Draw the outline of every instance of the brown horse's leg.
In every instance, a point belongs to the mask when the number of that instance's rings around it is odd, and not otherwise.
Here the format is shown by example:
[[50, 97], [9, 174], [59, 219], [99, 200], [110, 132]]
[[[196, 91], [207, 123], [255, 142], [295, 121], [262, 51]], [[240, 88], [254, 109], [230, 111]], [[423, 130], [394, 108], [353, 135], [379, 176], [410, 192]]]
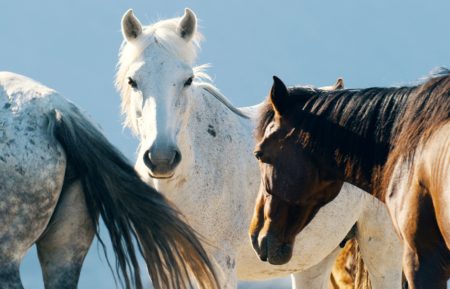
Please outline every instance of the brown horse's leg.
[[434, 207], [430, 196], [425, 188], [421, 187], [415, 191], [417, 195], [415, 199], [416, 201], [407, 205], [414, 207], [410, 212], [408, 220], [403, 228], [404, 244], [404, 253], [403, 264], [404, 272], [409, 284], [409, 289], [446, 289], [449, 270], [450, 253], [448, 250], [445, 242], [441, 234], [436, 220]]
[[448, 276], [444, 271], [439, 265], [439, 260], [441, 256], [436, 256], [434, 255], [421, 257], [410, 248], [405, 248], [404, 263], [404, 272], [409, 284], [409, 289], [446, 289]]

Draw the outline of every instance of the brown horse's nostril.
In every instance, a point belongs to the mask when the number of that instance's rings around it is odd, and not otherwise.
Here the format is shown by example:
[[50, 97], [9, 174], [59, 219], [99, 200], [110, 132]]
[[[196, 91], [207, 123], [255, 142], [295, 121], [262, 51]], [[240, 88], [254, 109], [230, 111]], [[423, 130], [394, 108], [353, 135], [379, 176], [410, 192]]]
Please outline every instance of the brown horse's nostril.
[[254, 155], [256, 158], [256, 159], [260, 160], [262, 158], [263, 154], [264, 153], [260, 150], [256, 150], [258, 151], [254, 151]]
[[250, 236], [251, 242], [253, 247], [255, 251], [259, 256], [260, 252], [260, 251], [258, 239], [258, 235], [257, 234], [253, 234], [251, 235]]
[[265, 237], [262, 237], [259, 243], [259, 256], [261, 261], [266, 262], [268, 261], [268, 243], [267, 236], [263, 236]]

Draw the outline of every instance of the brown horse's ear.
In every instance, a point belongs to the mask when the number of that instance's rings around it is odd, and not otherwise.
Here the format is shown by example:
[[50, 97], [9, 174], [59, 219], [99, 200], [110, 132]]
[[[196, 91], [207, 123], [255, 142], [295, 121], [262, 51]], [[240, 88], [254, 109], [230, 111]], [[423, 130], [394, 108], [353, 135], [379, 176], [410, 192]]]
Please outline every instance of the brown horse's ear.
[[288, 108], [289, 108], [288, 95], [289, 97], [287, 88], [283, 82], [276, 76], [273, 76], [274, 83], [273, 84], [270, 94], [270, 100], [274, 109], [276, 113], [282, 116], [286, 113]]
[[343, 78], [339, 77], [341, 78], [338, 78], [333, 88], [333, 90], [344, 89], [344, 82]]

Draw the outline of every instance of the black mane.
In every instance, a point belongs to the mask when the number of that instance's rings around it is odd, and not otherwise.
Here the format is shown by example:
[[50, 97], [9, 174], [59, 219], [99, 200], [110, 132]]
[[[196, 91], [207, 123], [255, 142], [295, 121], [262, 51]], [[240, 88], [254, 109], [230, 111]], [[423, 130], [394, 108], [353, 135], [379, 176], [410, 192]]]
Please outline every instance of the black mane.
[[[345, 171], [360, 183], [363, 189], [370, 190], [373, 179], [374, 170], [381, 169], [386, 162], [389, 153], [398, 141], [398, 137], [417, 117], [423, 121], [416, 125], [418, 129], [429, 126], [430, 122], [438, 122], [448, 118], [450, 102], [448, 91], [450, 87], [450, 80], [449, 71], [445, 70], [441, 75], [430, 79], [423, 84], [409, 87], [389, 88], [348, 89], [344, 90], [328, 91], [308, 88], [294, 87], [289, 89], [289, 101], [290, 105], [289, 122], [298, 132], [298, 142], [307, 150], [335, 160]], [[261, 139], [267, 126], [274, 119], [274, 112], [271, 104], [268, 100], [260, 115], [259, 125], [257, 129], [257, 138]], [[405, 150], [413, 150], [419, 142], [410, 136], [410, 143]], [[432, 93], [437, 88], [447, 90], [447, 97], [441, 93]]]

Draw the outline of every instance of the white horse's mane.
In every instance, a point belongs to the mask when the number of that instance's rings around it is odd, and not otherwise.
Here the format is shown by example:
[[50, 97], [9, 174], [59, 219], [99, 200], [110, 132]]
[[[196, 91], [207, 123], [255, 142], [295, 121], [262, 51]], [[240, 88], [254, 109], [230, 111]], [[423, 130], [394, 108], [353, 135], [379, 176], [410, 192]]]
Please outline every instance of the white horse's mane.
[[[181, 18], [174, 18], [160, 21], [151, 25], [143, 26], [143, 32], [137, 39], [131, 42], [124, 41], [120, 48], [115, 81], [115, 85], [122, 98], [122, 113], [125, 117], [124, 123], [128, 127], [135, 129], [132, 121], [127, 112], [131, 104], [130, 93], [130, 89], [127, 80], [127, 74], [131, 64], [139, 58], [147, 47], [154, 44], [160, 45], [173, 54], [188, 64], [193, 66], [197, 57], [197, 53], [200, 47], [200, 43], [203, 38], [202, 34], [196, 31], [191, 40], [187, 41], [181, 37], [177, 32], [177, 27]], [[244, 113], [232, 105], [230, 101], [212, 84], [211, 78], [205, 71], [209, 66], [208, 64], [193, 67], [196, 84], [211, 94], [231, 110], [242, 117], [247, 117]]]
[[249, 118], [249, 115], [240, 108], [235, 107], [229, 100], [226, 96], [222, 94], [218, 88], [211, 83], [211, 77], [207, 74], [205, 70], [209, 67], [209, 64], [205, 64], [203, 65], [197, 66], [193, 68], [194, 72], [195, 80], [196, 85], [209, 93], [213, 96], [223, 104], [229, 109], [236, 114], [244, 118]]

